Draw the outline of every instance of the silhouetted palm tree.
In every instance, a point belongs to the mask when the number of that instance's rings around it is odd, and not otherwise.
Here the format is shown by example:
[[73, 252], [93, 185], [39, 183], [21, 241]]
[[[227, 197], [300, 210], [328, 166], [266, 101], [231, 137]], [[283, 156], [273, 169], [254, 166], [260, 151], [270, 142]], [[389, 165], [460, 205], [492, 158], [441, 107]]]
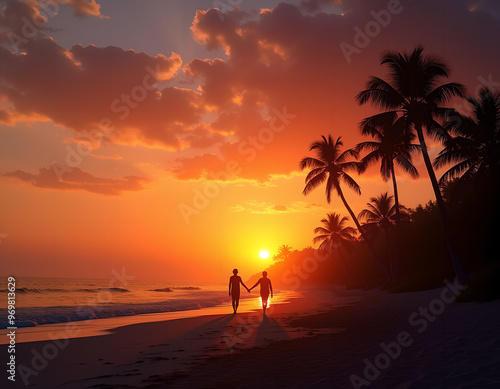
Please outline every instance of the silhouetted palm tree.
[[[364, 172], [370, 164], [380, 161], [380, 170], [382, 177], [385, 181], [392, 177], [395, 205], [395, 218], [397, 233], [399, 233], [400, 216], [399, 207], [399, 197], [394, 165], [396, 164], [404, 171], [414, 178], [418, 177], [419, 173], [412, 163], [412, 152], [419, 150], [420, 146], [411, 143], [415, 137], [412, 133], [405, 131], [406, 125], [403, 117], [398, 117], [396, 113], [389, 112], [365, 119], [361, 123], [362, 134], [366, 136], [369, 135], [375, 140], [362, 142], [357, 145], [355, 149], [359, 152], [366, 150], [370, 152], [362, 158], [359, 169], [360, 173]], [[395, 257], [394, 262], [397, 263], [399, 254], [398, 239], [396, 239], [395, 246]], [[393, 273], [393, 278], [398, 275]]]
[[420, 149], [419, 145], [410, 143], [416, 138], [412, 133], [405, 131], [406, 126], [404, 118], [399, 118], [391, 113], [387, 115], [383, 114], [368, 118], [361, 122], [362, 135], [371, 136], [375, 140], [362, 142], [355, 147], [356, 151], [361, 152], [365, 150], [370, 152], [362, 158], [359, 167], [359, 172], [363, 173], [370, 164], [380, 161], [381, 165], [380, 170], [382, 177], [385, 181], [392, 178], [396, 209], [396, 214], [398, 209], [399, 199], [395, 171], [395, 164], [399, 166], [402, 170], [414, 178], [418, 178], [419, 174], [412, 162], [412, 153]]
[[[365, 219], [366, 221], [362, 226], [366, 233], [370, 235], [374, 235], [379, 231], [384, 231], [386, 237], [389, 257], [389, 267], [392, 280], [398, 272], [396, 271], [397, 264], [394, 258], [392, 241], [390, 237], [390, 230], [396, 225], [396, 207], [393, 200], [393, 195], [389, 196], [387, 192], [377, 197], [372, 197], [367, 205], [367, 208], [361, 211], [358, 216], [361, 219]], [[408, 218], [407, 210], [404, 206], [400, 205], [400, 213], [399, 217]]]
[[344, 225], [348, 221], [348, 217], [341, 217], [341, 215], [337, 213], [328, 213], [326, 218], [322, 219], [323, 226], [314, 229], [314, 233], [319, 235], [315, 236], [313, 240], [314, 243], [320, 243], [319, 250], [325, 250], [331, 253], [335, 249], [337, 249], [340, 258], [348, 274], [353, 278], [340, 249], [348, 250], [352, 249], [352, 243], [355, 239], [356, 229]]
[[330, 203], [332, 190], [336, 191], [357, 227], [373, 254], [375, 259], [388, 278], [389, 276], [386, 270], [379, 261], [370, 243], [366, 238], [361, 228], [360, 224], [345, 198], [341, 186], [341, 181], [359, 194], [361, 193], [360, 187], [347, 172], [349, 170], [357, 170], [359, 162], [346, 160], [351, 157], [356, 158], [358, 154], [355, 150], [350, 149], [340, 152], [343, 145], [339, 136], [335, 142], [329, 134], [328, 139], [322, 136], [322, 140], [314, 142], [309, 149], [316, 152], [316, 158], [310, 157], [306, 157], [301, 160], [300, 165], [300, 169], [311, 168], [306, 178], [306, 184], [302, 194], [306, 195], [326, 181], [326, 194], [327, 202]]
[[496, 180], [500, 180], [500, 93], [494, 93], [486, 88], [481, 88], [479, 95], [479, 100], [473, 97], [467, 99], [472, 107], [472, 116], [465, 116], [457, 113], [447, 128], [456, 137], [451, 137], [444, 142], [445, 147], [439, 154], [434, 162], [435, 166], [439, 168], [449, 163], [457, 163], [444, 173], [440, 180], [440, 183], [457, 177], [468, 178], [476, 174], [484, 175], [491, 174]]
[[377, 77], [371, 77], [367, 85], [367, 89], [359, 93], [356, 98], [361, 105], [370, 102], [384, 109], [403, 113], [407, 126], [407, 131], [414, 129], [418, 137], [424, 162], [434, 191], [441, 218], [443, 230], [456, 274], [460, 280], [465, 280], [466, 276], [459, 259], [450, 229], [448, 215], [428, 152], [423, 130], [425, 128], [428, 134], [435, 137], [441, 136], [444, 132], [442, 128], [433, 118], [443, 118], [450, 110], [438, 107], [449, 101], [452, 96], [464, 96], [465, 89], [463, 85], [456, 83], [449, 83], [438, 85], [440, 80], [449, 77], [449, 68], [438, 57], [422, 55], [423, 47], [419, 46], [409, 55], [392, 52], [383, 53], [381, 64], [387, 64], [390, 69], [389, 82]]
[[277, 254], [273, 256], [273, 260], [277, 261], [282, 260], [286, 260], [292, 254], [293, 250], [292, 246], [288, 245], [282, 245], [278, 247], [278, 252]]

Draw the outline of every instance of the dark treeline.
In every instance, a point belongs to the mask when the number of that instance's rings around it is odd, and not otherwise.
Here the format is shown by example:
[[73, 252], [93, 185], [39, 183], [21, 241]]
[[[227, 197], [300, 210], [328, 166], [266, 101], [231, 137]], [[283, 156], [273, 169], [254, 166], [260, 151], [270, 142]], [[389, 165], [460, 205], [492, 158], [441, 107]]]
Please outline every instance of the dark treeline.
[[[383, 53], [381, 64], [389, 68], [388, 81], [377, 77], [370, 77], [365, 90], [356, 97], [359, 104], [371, 103], [383, 111], [360, 121], [361, 133], [370, 139], [351, 148], [344, 148], [341, 137], [325, 136], [311, 144], [312, 155], [301, 159], [300, 168], [308, 170], [304, 195], [324, 184], [328, 203], [339, 200], [345, 206], [346, 214], [328, 213], [315, 230], [314, 244], [319, 244], [317, 249], [309, 248], [297, 251], [286, 245], [280, 246], [275, 262], [268, 270], [276, 286], [293, 289], [305, 285], [335, 283], [358, 288], [382, 287], [395, 292], [427, 289], [442, 286], [446, 278], [469, 284], [461, 296], [462, 300], [488, 300], [500, 297], [500, 94], [484, 87], [480, 89], [478, 97], [467, 95], [465, 87], [457, 82], [448, 82], [449, 68], [439, 57], [422, 55], [423, 48], [417, 47], [411, 54]], [[356, 213], [345, 200], [344, 189], [361, 194], [361, 189], [349, 173], [353, 171], [364, 173], [369, 165], [379, 165], [382, 179], [392, 181], [393, 193], [384, 193], [371, 198], [364, 209]], [[427, 175], [436, 197], [424, 206], [407, 209], [398, 193], [397, 174], [404, 174], [413, 178]], [[465, 115], [446, 105], [452, 97], [466, 98], [470, 109]], [[428, 143], [438, 141], [442, 146], [440, 153], [433, 161], [428, 153]], [[418, 171], [412, 163], [415, 154], [422, 155], [426, 171]], [[441, 177], [436, 176], [436, 168], [447, 168]], [[348, 226], [351, 220], [357, 228]]]
[[[380, 287], [395, 292], [423, 290], [442, 286], [445, 279], [452, 281], [455, 276], [440, 224], [439, 215], [435, 202], [407, 210], [408, 218], [402, 222], [399, 234], [400, 250], [397, 279], [388, 281], [384, 273], [372, 259], [370, 251], [360, 239], [356, 239], [346, 246], [323, 251], [309, 247], [302, 250], [294, 250], [284, 259], [278, 258], [267, 270], [276, 288], [297, 289], [306, 285], [336, 284], [345, 285], [350, 288], [367, 288]], [[473, 277], [468, 281], [469, 287], [463, 294], [462, 299], [488, 300], [500, 297], [500, 226], [498, 222], [500, 215], [500, 191], [493, 181], [487, 188], [481, 188], [472, 182], [465, 184], [459, 190], [455, 181], [446, 186], [444, 191], [446, 203], [450, 208], [450, 216], [453, 222], [453, 231], [456, 235], [464, 269]], [[387, 267], [390, 260], [389, 251], [395, 248], [390, 246], [383, 230], [380, 229], [371, 236], [375, 250]], [[396, 232], [394, 228], [389, 233], [391, 239], [395, 239]], [[481, 193], [481, 201], [476, 201], [476, 193]], [[252, 281], [258, 279], [259, 274], [251, 277]]]

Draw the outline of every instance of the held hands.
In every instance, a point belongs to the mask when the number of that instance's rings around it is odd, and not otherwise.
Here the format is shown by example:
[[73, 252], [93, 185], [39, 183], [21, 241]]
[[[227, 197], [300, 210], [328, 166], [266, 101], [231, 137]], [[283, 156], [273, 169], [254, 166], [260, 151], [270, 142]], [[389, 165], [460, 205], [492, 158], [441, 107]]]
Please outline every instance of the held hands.
[[246, 288], [249, 293], [251, 292], [251, 289], [247, 288]]

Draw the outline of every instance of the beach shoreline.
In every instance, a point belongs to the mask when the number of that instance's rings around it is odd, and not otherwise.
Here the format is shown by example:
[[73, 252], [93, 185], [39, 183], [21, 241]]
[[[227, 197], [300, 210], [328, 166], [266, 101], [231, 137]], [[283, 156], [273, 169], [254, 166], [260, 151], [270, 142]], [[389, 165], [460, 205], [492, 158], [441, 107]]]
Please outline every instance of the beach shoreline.
[[[213, 315], [224, 314], [228, 312], [232, 312], [231, 301], [214, 306], [196, 309], [182, 310], [144, 314], [140, 314], [129, 316], [118, 316], [114, 317], [75, 321], [71, 321], [18, 328], [16, 342], [21, 343], [47, 341], [58, 339], [68, 339], [106, 335], [116, 328], [137, 324], [144, 323], [165, 321]], [[239, 313], [250, 312], [257, 308], [259, 299], [255, 293], [252, 297], [247, 297], [240, 299]], [[286, 304], [288, 299], [295, 298], [300, 295], [300, 292], [288, 291], [278, 291], [272, 303]], [[0, 329], [0, 346], [10, 343], [5, 335], [9, 333], [9, 329]]]
[[[499, 359], [491, 345], [500, 345], [500, 339], [495, 324], [499, 318], [500, 302], [459, 304], [452, 302], [450, 289], [446, 287], [422, 292], [390, 294], [381, 291], [308, 290], [287, 303], [270, 305], [267, 317], [263, 317], [260, 309], [234, 315], [226, 313], [129, 325], [113, 329], [108, 335], [66, 340], [22, 343], [17, 346], [17, 381], [6, 387], [24, 387], [26, 383], [34, 388], [200, 388], [293, 387], [332, 387], [339, 388], [368, 387], [372, 388], [493, 387], [500, 382]], [[428, 307], [435, 320], [428, 320], [424, 330], [420, 308]], [[367, 372], [367, 361], [374, 366], [371, 377]], [[392, 346], [392, 358], [388, 361], [380, 354], [390, 354]], [[434, 311], [442, 305], [444, 310], [438, 316]], [[399, 350], [394, 344], [402, 340]], [[379, 364], [389, 364], [377, 369]], [[442, 301], [443, 296], [451, 302]]]

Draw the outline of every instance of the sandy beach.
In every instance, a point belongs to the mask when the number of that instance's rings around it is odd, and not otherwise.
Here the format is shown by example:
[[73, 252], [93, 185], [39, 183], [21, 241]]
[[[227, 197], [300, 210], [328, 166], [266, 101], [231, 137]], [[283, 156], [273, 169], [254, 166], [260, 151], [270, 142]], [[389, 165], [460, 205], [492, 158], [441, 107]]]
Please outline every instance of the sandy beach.
[[304, 291], [302, 295], [270, 306], [264, 319], [260, 310], [252, 310], [235, 315], [224, 313], [130, 325], [114, 329], [105, 335], [54, 341], [19, 343], [16, 350], [17, 372], [15, 384], [8, 382], [8, 387], [58, 388], [232, 388], [328, 388], [495, 388], [500, 387], [500, 335], [497, 330], [500, 314], [500, 302], [482, 303], [452, 303], [453, 291], [447, 286], [430, 291], [394, 294], [377, 291], [348, 291], [338, 288], [322, 291]]

